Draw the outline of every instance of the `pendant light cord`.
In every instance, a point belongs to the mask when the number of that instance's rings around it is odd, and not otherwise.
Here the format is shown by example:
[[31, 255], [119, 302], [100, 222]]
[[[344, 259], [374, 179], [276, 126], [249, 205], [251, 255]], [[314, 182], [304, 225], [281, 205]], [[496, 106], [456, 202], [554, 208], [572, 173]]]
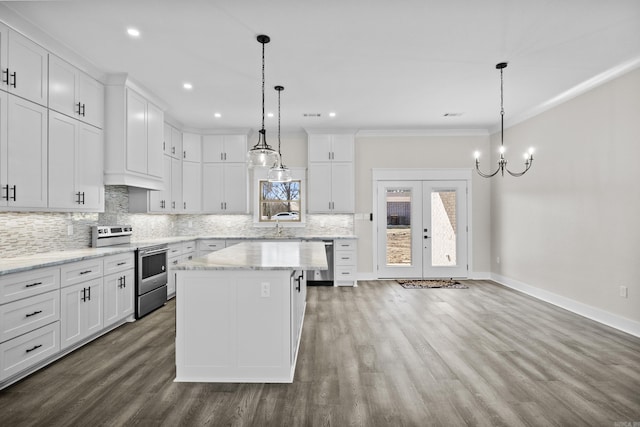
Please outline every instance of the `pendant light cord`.
[[281, 110], [280, 106], [281, 104], [280, 99], [281, 93], [282, 89], [278, 90], [278, 153], [281, 159], [281, 141], [280, 137], [281, 131]]
[[503, 68], [500, 68], [501, 91], [501, 113], [500, 111], [501, 117], [501, 146], [503, 146], [504, 138], [504, 117], [503, 96]]
[[265, 43], [262, 43], [262, 127], [261, 131], [264, 135], [265, 131], [265, 124], [264, 126], [265, 120]]

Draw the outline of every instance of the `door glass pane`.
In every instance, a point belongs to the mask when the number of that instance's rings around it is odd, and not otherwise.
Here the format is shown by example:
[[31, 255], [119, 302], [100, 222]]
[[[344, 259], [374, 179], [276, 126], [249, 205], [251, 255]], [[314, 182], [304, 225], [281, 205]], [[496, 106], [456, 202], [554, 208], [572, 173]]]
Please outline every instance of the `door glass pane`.
[[387, 220], [386, 237], [386, 264], [391, 266], [396, 265], [411, 265], [412, 256], [411, 249], [411, 212], [412, 196], [411, 189], [395, 189], [387, 188], [386, 193]]
[[432, 266], [456, 266], [456, 238], [457, 234], [456, 225], [456, 190], [444, 190], [431, 192], [431, 222]]

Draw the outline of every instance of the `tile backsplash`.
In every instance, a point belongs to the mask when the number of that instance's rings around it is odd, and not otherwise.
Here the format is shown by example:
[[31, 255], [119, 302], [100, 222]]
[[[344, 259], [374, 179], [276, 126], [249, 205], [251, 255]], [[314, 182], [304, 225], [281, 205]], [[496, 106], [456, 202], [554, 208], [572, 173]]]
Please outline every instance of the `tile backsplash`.
[[[91, 246], [91, 226], [99, 225], [131, 224], [134, 230], [133, 241], [152, 238], [182, 235], [241, 236], [257, 237], [272, 234], [274, 230], [253, 227], [252, 215], [179, 215], [133, 214], [128, 213], [128, 190], [126, 186], [105, 186], [105, 213], [12, 212], [0, 212], [0, 258], [9, 258], [46, 252], [85, 248]], [[284, 235], [289, 236], [326, 236], [353, 234], [353, 215], [307, 215], [307, 223], [304, 228], [286, 229]]]

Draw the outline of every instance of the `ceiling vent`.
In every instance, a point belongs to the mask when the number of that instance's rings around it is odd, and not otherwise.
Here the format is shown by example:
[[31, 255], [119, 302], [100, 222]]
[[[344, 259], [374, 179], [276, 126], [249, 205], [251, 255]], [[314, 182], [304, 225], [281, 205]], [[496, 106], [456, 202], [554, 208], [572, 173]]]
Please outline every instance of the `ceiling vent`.
[[303, 116], [306, 117], [317, 118], [321, 117], [321, 113], [304, 113]]

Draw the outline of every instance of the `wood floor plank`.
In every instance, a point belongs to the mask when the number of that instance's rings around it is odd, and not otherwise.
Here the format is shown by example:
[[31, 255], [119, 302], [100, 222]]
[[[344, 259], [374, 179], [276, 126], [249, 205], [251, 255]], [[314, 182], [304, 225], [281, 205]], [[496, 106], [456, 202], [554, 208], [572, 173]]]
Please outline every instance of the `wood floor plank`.
[[310, 287], [294, 384], [207, 384], [175, 382], [175, 305], [173, 301], [137, 322], [124, 325], [14, 385], [0, 391], [0, 425], [19, 426], [43, 425], [52, 426], [365, 426], [536, 426], [611, 425], [617, 422], [640, 422], [640, 339], [602, 325], [488, 281], [467, 281], [469, 289], [440, 289], [406, 290], [393, 281], [361, 281], [358, 288]]

